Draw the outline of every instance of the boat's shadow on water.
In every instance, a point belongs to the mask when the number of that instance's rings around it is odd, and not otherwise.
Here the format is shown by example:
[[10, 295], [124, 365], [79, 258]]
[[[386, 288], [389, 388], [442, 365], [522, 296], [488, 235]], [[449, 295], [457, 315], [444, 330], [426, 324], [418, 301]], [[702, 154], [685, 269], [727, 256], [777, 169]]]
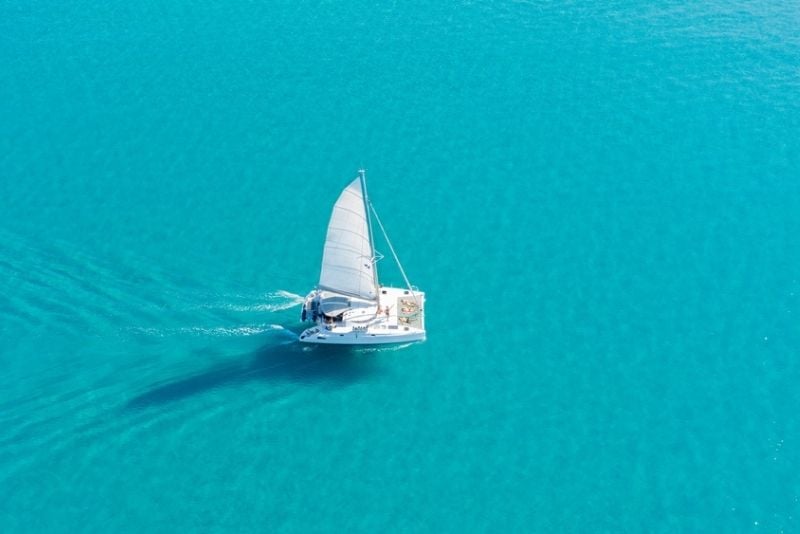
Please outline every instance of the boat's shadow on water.
[[379, 373], [380, 367], [373, 354], [361, 350], [339, 347], [308, 347], [297, 342], [268, 344], [251, 353], [232, 358], [232, 362], [211, 367], [201, 372], [154, 384], [148, 389], [132, 398], [126, 405], [127, 409], [137, 409], [177, 402], [215, 389], [231, 387], [255, 381], [292, 383], [300, 387], [309, 384], [318, 384], [330, 387], [340, 387], [364, 380]]

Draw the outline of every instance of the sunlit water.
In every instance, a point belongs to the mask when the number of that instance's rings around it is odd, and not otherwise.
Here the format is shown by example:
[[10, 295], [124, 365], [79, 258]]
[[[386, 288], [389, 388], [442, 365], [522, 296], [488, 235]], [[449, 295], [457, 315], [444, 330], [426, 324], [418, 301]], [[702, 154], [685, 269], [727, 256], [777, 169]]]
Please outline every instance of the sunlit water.
[[[800, 512], [800, 334], [798, 327], [800, 281], [800, 11], [795, 3], [674, 1], [654, 6], [640, 2], [338, 3], [33, 2], [0, 6], [0, 447], [0, 530], [6, 532], [227, 531], [482, 531], [679, 532], [796, 531]], [[301, 297], [316, 283], [329, 207], [360, 165], [367, 166], [372, 198], [412, 281], [427, 292], [427, 343], [358, 351], [305, 348], [295, 342]], [[401, 280], [387, 259], [379, 265], [385, 282]]]

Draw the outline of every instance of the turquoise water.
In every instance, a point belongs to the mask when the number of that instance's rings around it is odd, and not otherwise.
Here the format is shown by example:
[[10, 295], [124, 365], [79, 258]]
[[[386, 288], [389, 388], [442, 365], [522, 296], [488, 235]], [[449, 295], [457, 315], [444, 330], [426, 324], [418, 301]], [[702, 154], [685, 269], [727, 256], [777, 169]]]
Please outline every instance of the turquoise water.
[[[363, 531], [788, 532], [800, 530], [800, 305], [800, 13], [795, 2], [486, 2], [482, 3], [112, 2], [34, 2], [0, 4], [0, 527], [4, 532], [227, 531]], [[412, 281], [427, 292], [428, 342], [410, 347], [364, 351], [304, 350], [292, 340], [300, 329], [298, 299], [316, 283], [329, 207], [360, 165], [367, 167], [374, 202]], [[381, 264], [386, 282], [401, 280], [386, 260]]]

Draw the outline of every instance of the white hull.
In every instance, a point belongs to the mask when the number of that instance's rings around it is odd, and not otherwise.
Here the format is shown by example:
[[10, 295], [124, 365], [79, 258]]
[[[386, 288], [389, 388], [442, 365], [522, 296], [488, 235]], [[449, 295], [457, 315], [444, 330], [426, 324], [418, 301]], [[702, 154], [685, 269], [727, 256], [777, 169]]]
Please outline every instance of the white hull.
[[382, 333], [356, 332], [338, 333], [334, 331], [330, 331], [317, 327], [313, 327], [303, 332], [298, 340], [304, 343], [326, 345], [363, 345], [396, 344], [413, 342], [425, 340], [425, 332], [421, 331], [394, 333]]

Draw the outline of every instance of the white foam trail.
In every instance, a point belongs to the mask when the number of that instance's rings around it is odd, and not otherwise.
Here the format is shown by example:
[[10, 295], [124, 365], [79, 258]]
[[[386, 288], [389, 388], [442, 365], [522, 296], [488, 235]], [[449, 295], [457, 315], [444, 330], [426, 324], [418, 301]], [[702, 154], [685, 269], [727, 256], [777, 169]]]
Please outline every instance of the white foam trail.
[[255, 325], [246, 325], [235, 327], [186, 327], [169, 329], [147, 328], [132, 328], [131, 331], [141, 334], [158, 337], [163, 337], [177, 335], [188, 335], [223, 337], [239, 337], [257, 335], [272, 331], [286, 331], [289, 335], [294, 336], [294, 334], [285, 330], [283, 326], [276, 324], [259, 324]]
[[214, 308], [240, 312], [258, 312], [262, 311], [271, 312], [279, 311], [291, 308], [299, 305], [301, 303], [289, 302], [290, 303], [272, 304], [239, 305], [233, 305], [205, 306], [208, 308]]
[[[249, 304], [222, 303], [202, 305], [203, 308], [212, 309], [222, 309], [239, 312], [275, 312], [289, 309], [301, 305], [304, 301], [304, 297], [284, 290], [279, 290], [275, 292], [266, 293], [260, 300], [266, 299], [268, 302], [261, 302]], [[241, 299], [245, 297], [236, 294], [235, 298]]]
[[275, 295], [294, 300], [301, 302], [305, 299], [303, 296], [284, 290], [279, 290], [274, 293]]

